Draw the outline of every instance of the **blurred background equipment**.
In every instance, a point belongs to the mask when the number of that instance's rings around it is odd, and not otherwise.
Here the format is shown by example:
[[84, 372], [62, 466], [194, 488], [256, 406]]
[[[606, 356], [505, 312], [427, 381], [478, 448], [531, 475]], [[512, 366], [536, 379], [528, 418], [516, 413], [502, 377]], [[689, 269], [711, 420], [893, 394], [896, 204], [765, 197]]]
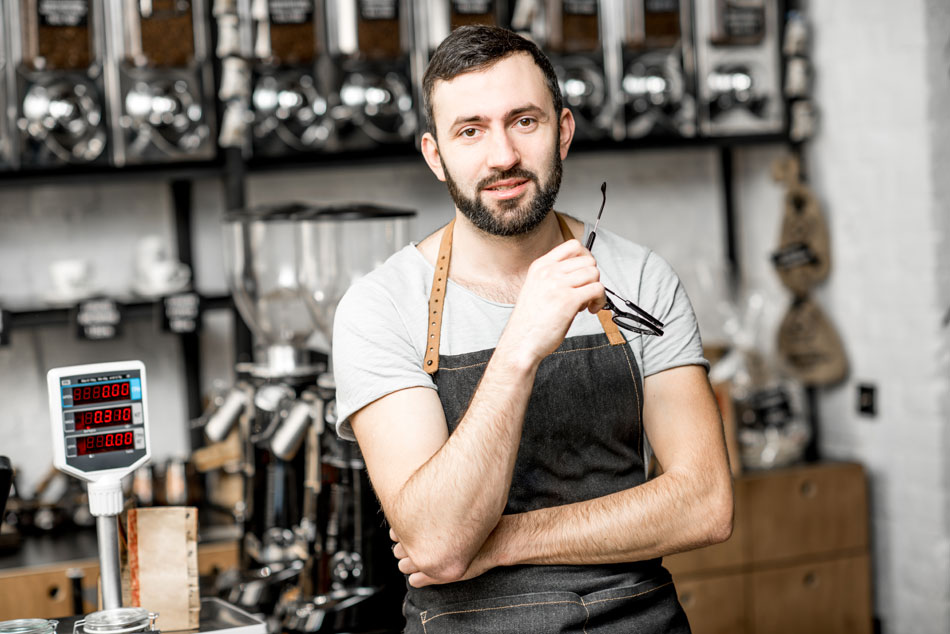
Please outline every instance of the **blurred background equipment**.
[[784, 125], [784, 115], [779, 52], [779, 18], [777, 0], [695, 0], [695, 27], [700, 130], [707, 136], [747, 135], [782, 132]]
[[25, 0], [21, 2], [5, 2], [11, 21], [6, 33], [10, 35], [11, 64], [15, 65], [15, 90], [11, 92], [15, 114], [20, 160], [23, 167], [35, 168], [69, 164], [106, 163], [109, 157], [106, 151], [108, 135], [104, 77], [105, 23], [100, 4], [91, 0]]
[[327, 43], [333, 69], [330, 84], [331, 113], [337, 129], [337, 148], [343, 150], [358, 150], [380, 144], [410, 144], [417, 130], [417, 116], [414, 106], [410, 67], [410, 54], [412, 43], [412, 3], [407, 0], [326, 0]]
[[112, 150], [114, 165], [208, 159], [216, 154], [213, 89], [208, 8], [203, 0], [131, 0], [120, 2], [105, 2], [109, 36], [106, 41], [109, 58], [105, 73], [110, 101], [110, 123], [114, 141]]
[[623, 102], [623, 118], [626, 139], [655, 136], [693, 137], [697, 134], [695, 83], [695, 63], [690, 2], [678, 0], [628, 0], [621, 4], [623, 10], [621, 47], [622, 51], [622, 76], [620, 83]]
[[254, 40], [253, 51], [254, 59], [252, 105], [254, 116], [253, 138], [254, 154], [260, 156], [274, 156], [292, 152], [324, 150], [334, 130], [327, 93], [326, 72], [318, 73], [318, 66], [326, 67], [325, 22], [322, 12], [324, 3], [313, 0], [256, 0], [246, 6], [249, 10], [243, 21], [249, 25]]
[[351, 205], [322, 208], [294, 203], [258, 207], [230, 214], [224, 226], [229, 283], [235, 304], [254, 335], [254, 362], [237, 366], [238, 382], [206, 416], [205, 434], [212, 443], [225, 443], [237, 429], [245, 474], [241, 569], [221, 578], [221, 591], [231, 601], [270, 616], [273, 626], [289, 631], [366, 631], [387, 627], [399, 619], [402, 579], [391, 565], [387, 531], [382, 525], [358, 448], [335, 435], [334, 384], [324, 356], [313, 352], [314, 340], [328, 346], [336, 304], [351, 282], [370, 271], [408, 240], [408, 221], [415, 212], [364, 205]]
[[616, 77], [619, 70], [616, 47], [610, 44], [616, 41], [613, 5], [603, 0], [519, 0], [514, 9], [512, 28], [529, 33], [551, 58], [563, 97], [564, 105], [572, 110], [576, 123], [575, 138], [580, 141], [623, 138], [616, 119], [619, 88], [611, 78]]

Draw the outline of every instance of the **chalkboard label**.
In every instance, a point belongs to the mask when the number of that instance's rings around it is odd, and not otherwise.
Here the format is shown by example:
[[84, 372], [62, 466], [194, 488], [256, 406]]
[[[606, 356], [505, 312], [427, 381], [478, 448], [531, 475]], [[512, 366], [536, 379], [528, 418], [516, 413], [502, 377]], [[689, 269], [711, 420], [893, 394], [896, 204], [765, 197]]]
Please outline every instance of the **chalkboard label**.
[[116, 338], [121, 332], [121, 309], [116, 301], [106, 298], [97, 298], [83, 301], [78, 306], [76, 312], [76, 322], [78, 334], [81, 339], [92, 340], [106, 340]]
[[162, 303], [162, 329], [167, 332], [178, 334], [196, 333], [200, 327], [200, 296], [193, 292], [185, 292], [164, 297]]

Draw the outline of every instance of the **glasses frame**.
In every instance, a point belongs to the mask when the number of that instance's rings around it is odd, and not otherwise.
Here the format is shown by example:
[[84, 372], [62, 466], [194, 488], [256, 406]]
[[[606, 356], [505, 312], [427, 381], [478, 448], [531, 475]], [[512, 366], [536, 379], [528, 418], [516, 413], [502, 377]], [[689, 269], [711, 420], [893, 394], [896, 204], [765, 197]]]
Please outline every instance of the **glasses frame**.
[[[659, 320], [640, 307], [611, 290], [605, 286], [606, 307], [613, 313], [612, 320], [617, 326], [638, 334], [658, 336], [663, 336], [664, 323]], [[587, 250], [590, 251], [596, 238], [596, 232], [606, 203], [606, 181], [601, 184], [602, 202], [594, 227], [588, 237], [586, 245]], [[611, 299], [611, 295], [621, 302], [633, 312], [629, 312], [621, 309]], [[622, 321], [623, 318], [640, 325], [631, 325]]]

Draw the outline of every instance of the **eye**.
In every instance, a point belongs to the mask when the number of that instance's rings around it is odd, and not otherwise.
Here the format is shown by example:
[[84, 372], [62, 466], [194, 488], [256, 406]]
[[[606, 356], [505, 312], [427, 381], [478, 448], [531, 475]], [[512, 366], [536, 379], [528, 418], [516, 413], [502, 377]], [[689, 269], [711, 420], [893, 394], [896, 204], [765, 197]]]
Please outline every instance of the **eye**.
[[464, 137], [469, 138], [473, 138], [477, 132], [476, 128], [466, 128], [461, 130], [459, 134]]
[[535, 123], [534, 119], [530, 117], [524, 117], [518, 120], [517, 125], [521, 127], [529, 127]]

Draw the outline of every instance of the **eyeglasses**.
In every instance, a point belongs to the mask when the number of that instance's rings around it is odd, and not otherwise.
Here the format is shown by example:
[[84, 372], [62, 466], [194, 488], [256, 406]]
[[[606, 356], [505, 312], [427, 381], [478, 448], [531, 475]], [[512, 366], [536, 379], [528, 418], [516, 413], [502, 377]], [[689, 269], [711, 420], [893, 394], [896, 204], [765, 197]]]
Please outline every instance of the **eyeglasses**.
[[[635, 333], [646, 335], [662, 336], [664, 324], [637, 305], [605, 287], [606, 306], [613, 314], [612, 321], [618, 326]], [[586, 245], [587, 250], [590, 251], [596, 237], [596, 232], [606, 203], [606, 182], [601, 184], [602, 203], [593, 229], [589, 235]], [[611, 298], [611, 296], [628, 308], [633, 312], [622, 311]]]

